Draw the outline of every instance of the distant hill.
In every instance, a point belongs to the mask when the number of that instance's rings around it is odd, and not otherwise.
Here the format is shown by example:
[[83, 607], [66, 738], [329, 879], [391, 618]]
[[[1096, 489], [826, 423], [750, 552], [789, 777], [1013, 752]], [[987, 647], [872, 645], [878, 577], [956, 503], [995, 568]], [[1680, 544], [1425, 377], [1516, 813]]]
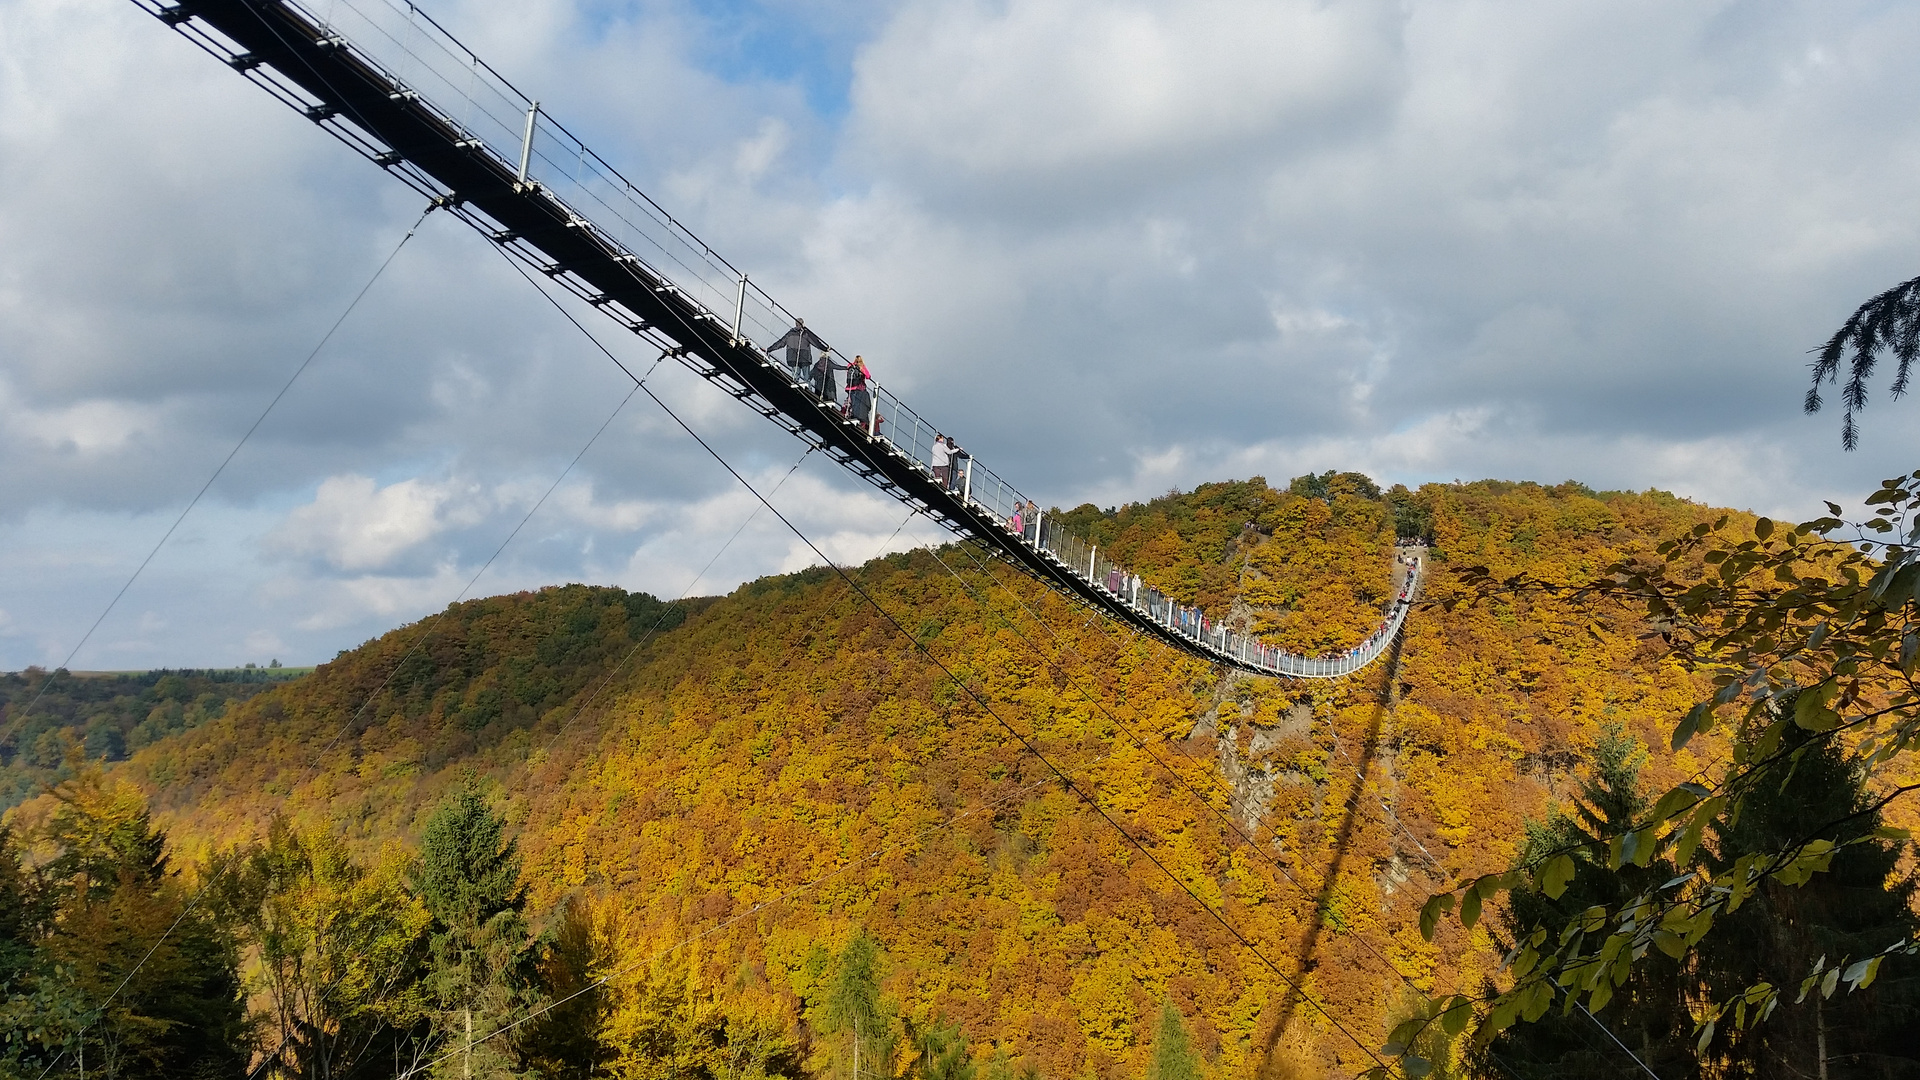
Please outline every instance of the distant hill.
[[310, 668], [282, 668], [276, 662], [266, 669], [250, 664], [242, 668], [161, 670], [141, 672], [48, 672], [35, 666], [18, 673], [0, 673], [0, 811], [70, 777], [75, 759], [117, 762], [138, 750], [220, 714], [232, 702], [245, 700], [270, 685], [309, 674]]
[[[607, 916], [609, 960], [657, 972], [656, 948], [704, 933], [673, 960], [712, 996], [751, 992], [797, 1003], [819, 993], [824, 959], [860, 926], [882, 945], [886, 988], [906, 1017], [958, 1020], [984, 1059], [1031, 1064], [1047, 1077], [1140, 1075], [1163, 1001], [1184, 1011], [1211, 1076], [1371, 1065], [1327, 1015], [1377, 1047], [1403, 997], [1402, 980], [1470, 989], [1492, 961], [1484, 929], [1422, 941], [1413, 917], [1425, 895], [1463, 875], [1500, 869], [1604, 723], [1620, 722], [1652, 747], [1648, 783], [1667, 784], [1698, 768], [1711, 740], [1668, 755], [1663, 732], [1699, 689], [1645, 642], [1638, 614], [1523, 597], [1414, 615], [1400, 653], [1348, 682], [1291, 684], [1227, 674], [1115, 627], [972, 549], [950, 547], [881, 558], [852, 572], [867, 592], [988, 704], [983, 710], [829, 569], [757, 580], [724, 597], [674, 605], [615, 589], [574, 585], [463, 603], [370, 642], [298, 679], [188, 708], [224, 684], [156, 681], [113, 715], [182, 715], [152, 738], [124, 730], [125, 773], [142, 781], [183, 853], [251, 835], [274, 809], [344, 837], [359, 852], [415, 840], [425, 812], [455, 783], [478, 777], [517, 830], [537, 911], [583, 896]], [[1455, 566], [1576, 579], [1720, 512], [1661, 493], [1597, 493], [1583, 486], [1487, 482], [1385, 491], [1352, 473], [1304, 477], [1280, 491], [1255, 477], [1109, 510], [1086, 505], [1058, 515], [1162, 590], [1300, 651], [1341, 649], [1377, 624], [1397, 535], [1423, 534], [1434, 542], [1427, 600], [1456, 595]], [[1064, 787], [1002, 721], [1068, 774], [1106, 817]]]

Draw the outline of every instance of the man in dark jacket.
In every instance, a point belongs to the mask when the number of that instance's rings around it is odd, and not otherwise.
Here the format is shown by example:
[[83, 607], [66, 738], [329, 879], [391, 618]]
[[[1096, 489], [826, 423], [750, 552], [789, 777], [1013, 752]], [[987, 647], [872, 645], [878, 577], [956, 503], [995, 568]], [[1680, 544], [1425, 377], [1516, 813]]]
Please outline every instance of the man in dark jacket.
[[838, 387], [835, 372], [849, 370], [849, 365], [837, 364], [832, 361], [829, 353], [823, 351], [815, 361], [811, 370], [812, 389], [816, 395], [828, 404], [838, 404]]
[[795, 325], [782, 338], [767, 346], [768, 353], [778, 356], [780, 350], [785, 349], [784, 359], [795, 381], [804, 384], [809, 382], [813, 367], [812, 350], [817, 349], [824, 353], [831, 351], [829, 346], [813, 332], [805, 327], [804, 319], [796, 318]]

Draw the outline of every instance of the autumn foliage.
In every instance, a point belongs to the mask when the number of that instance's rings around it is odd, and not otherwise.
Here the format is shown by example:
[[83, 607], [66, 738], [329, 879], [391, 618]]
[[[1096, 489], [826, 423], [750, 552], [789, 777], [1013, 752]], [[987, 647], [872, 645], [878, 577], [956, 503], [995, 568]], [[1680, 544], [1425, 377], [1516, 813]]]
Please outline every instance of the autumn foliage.
[[[952, 1030], [988, 1077], [1131, 1077], [1165, 1067], [1169, 1015], [1190, 1034], [1191, 1067], [1208, 1077], [1309, 1076], [1366, 1069], [1406, 999], [1479, 986], [1497, 961], [1487, 929], [1448, 924], [1429, 943], [1416, 918], [1427, 895], [1509, 866], [1550, 801], [1577, 789], [1581, 757], [1610, 725], [1656, 748], [1645, 776], [1662, 788], [1706, 766], [1721, 743], [1705, 737], [1670, 755], [1665, 734], [1703, 688], [1665, 654], [1628, 601], [1517, 594], [1486, 603], [1416, 610], [1401, 646], [1353, 680], [1291, 683], [1229, 674], [1120, 629], [968, 546], [887, 556], [850, 572], [913, 641], [826, 568], [756, 581], [725, 597], [671, 606], [615, 589], [574, 585], [459, 604], [137, 750], [118, 772], [143, 785], [180, 858], [199, 858], [264, 833], [274, 813], [375, 867], [391, 844], [417, 845], [431, 812], [462, 785], [477, 785], [516, 837], [531, 927], [544, 929], [543, 986], [568, 985], [569, 1024], [601, 1035], [598, 1045], [568, 1052], [565, 1033], [525, 1023], [527, 1061], [595, 1058], [596, 1075], [667, 1076], [679, 1054], [712, 1077], [850, 1074], [848, 1040], [832, 1034], [822, 1009], [849, 942], [870, 935], [886, 1019], [856, 1078], [958, 1067], [951, 1047], [924, 1034]], [[1433, 543], [1423, 601], [1441, 602], [1463, 590], [1456, 566], [1578, 581], [1719, 513], [1671, 496], [1493, 482], [1380, 491], [1356, 474], [1327, 474], [1279, 491], [1256, 477], [1106, 511], [1090, 506], [1050, 513], [1163, 591], [1301, 652], [1344, 648], [1378, 625], [1398, 536], [1423, 535]]]

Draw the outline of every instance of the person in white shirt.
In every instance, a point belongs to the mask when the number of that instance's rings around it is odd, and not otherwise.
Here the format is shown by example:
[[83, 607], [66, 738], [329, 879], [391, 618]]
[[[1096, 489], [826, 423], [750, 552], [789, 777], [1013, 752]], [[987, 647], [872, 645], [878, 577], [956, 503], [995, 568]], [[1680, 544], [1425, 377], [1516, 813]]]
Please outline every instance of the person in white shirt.
[[951, 467], [953, 452], [952, 445], [943, 434], [936, 433], [936, 437], [931, 450], [931, 463], [934, 480], [945, 490], [951, 491], [952, 487]]

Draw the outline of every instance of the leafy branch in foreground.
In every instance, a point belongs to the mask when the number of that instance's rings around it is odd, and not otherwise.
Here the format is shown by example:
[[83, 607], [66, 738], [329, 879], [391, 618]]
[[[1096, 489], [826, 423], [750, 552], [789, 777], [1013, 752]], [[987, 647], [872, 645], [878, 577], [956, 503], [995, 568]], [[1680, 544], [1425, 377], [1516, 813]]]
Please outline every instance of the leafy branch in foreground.
[[[1524, 889], [1558, 902], [1584, 859], [1643, 871], [1659, 859], [1675, 868], [1618, 901], [1592, 905], [1562, 924], [1513, 927], [1499, 987], [1476, 1000], [1458, 994], [1435, 999], [1394, 1031], [1386, 1048], [1412, 1076], [1432, 1067], [1407, 1051], [1430, 1025], [1471, 1034], [1470, 1045], [1480, 1049], [1517, 1022], [1537, 1020], [1554, 1007], [1600, 1010], [1653, 951], [1682, 963], [1696, 957], [1708, 935], [1768, 887], [1797, 887], [1828, 871], [1847, 849], [1905, 841], [1905, 831], [1877, 826], [1879, 812], [1915, 787], [1893, 779], [1920, 737], [1920, 483], [1920, 471], [1887, 481], [1865, 500], [1873, 514], [1850, 524], [1830, 502], [1831, 515], [1785, 529], [1762, 517], [1749, 528], [1722, 518], [1659, 545], [1653, 559], [1623, 559], [1584, 584], [1494, 577], [1484, 567], [1463, 571], [1466, 593], [1444, 605], [1479, 602], [1504, 593], [1534, 591], [1565, 597], [1633, 597], [1673, 659], [1701, 675], [1714, 691], [1673, 723], [1672, 748], [1726, 725], [1732, 758], [1717, 780], [1698, 777], [1664, 792], [1645, 813], [1610, 838], [1574, 837], [1560, 847], [1536, 851], [1511, 872], [1487, 875], [1429, 899], [1420, 915], [1421, 932], [1430, 939], [1449, 914], [1471, 929], [1489, 901]], [[1763, 978], [1693, 1007], [1697, 1048], [1704, 1052], [1719, 1031], [1750, 1029], [1788, 1000], [1829, 999], [1842, 986], [1856, 991], [1874, 984], [1887, 957], [1920, 954], [1920, 945], [1904, 938], [1855, 955], [1821, 956], [1794, 985]], [[1749, 804], [1780, 788], [1813, 758], [1835, 753], [1852, 760], [1868, 798], [1827, 819], [1817, 815], [1742, 851], [1728, 841]]]

